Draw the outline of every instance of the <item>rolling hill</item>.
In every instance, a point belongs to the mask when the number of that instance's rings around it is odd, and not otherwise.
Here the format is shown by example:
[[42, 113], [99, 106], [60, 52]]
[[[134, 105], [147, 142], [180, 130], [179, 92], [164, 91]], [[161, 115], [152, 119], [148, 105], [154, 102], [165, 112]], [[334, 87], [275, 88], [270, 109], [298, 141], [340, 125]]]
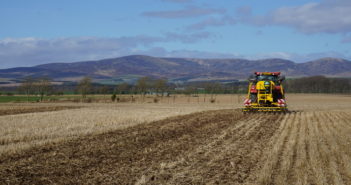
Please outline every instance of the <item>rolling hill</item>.
[[285, 75], [289, 77], [295, 77], [321, 75], [336, 77], [351, 77], [351, 62], [347, 60], [336, 58], [323, 58], [316, 60], [303, 63], [296, 63], [292, 61], [281, 59], [267, 59], [257, 60], [235, 59], [206, 59], [184, 58], [162, 58], [139, 55], [133, 55], [124, 57], [99, 60], [97, 61], [88, 61], [69, 63], [53, 63], [29, 67], [20, 67], [0, 70], [0, 78], [7, 79], [22, 79], [28, 76], [36, 77], [47, 76], [57, 81], [74, 81], [78, 80], [84, 76], [89, 76], [98, 81], [105, 80], [118, 80], [122, 81], [129, 78], [137, 78], [141, 76], [149, 76], [157, 78], [166, 78], [176, 81], [229, 80], [234, 79], [245, 79], [251, 73], [255, 71], [280, 71]]

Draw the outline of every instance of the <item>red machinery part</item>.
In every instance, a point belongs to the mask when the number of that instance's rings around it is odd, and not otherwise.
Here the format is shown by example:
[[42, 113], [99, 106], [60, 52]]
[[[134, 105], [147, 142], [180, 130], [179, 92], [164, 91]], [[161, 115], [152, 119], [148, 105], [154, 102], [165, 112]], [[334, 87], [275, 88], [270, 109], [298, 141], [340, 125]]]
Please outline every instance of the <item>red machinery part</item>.
[[278, 72], [256, 72], [253, 74], [258, 75], [273, 75], [278, 76], [282, 73]]
[[285, 101], [284, 99], [278, 99], [278, 105], [281, 107], [285, 107], [286, 106]]
[[251, 104], [251, 100], [249, 99], [245, 99], [244, 101], [244, 105], [247, 106], [249, 106]]
[[257, 93], [257, 90], [255, 85], [252, 85], [250, 91], [250, 93]]

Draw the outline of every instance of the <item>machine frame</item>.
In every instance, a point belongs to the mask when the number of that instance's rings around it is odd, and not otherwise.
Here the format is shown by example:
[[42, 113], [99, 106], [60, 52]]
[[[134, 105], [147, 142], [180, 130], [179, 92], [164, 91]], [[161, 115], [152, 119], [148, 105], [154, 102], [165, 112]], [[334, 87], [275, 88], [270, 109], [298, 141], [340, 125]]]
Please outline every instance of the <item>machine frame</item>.
[[[249, 82], [248, 92], [247, 96], [244, 102], [245, 107], [241, 110], [244, 112], [288, 112], [287, 105], [285, 99], [285, 94], [282, 82], [285, 78], [280, 76], [280, 72], [255, 72], [255, 79], [249, 79], [250, 83]], [[275, 78], [267, 80], [258, 80], [258, 76], [271, 76]]]

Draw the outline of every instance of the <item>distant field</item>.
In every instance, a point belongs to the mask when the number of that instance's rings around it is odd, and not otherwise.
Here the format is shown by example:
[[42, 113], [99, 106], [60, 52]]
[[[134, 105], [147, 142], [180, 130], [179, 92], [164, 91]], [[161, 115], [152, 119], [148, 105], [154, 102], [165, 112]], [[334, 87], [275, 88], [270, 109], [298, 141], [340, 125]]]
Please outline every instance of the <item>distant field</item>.
[[351, 121], [351, 95], [288, 94], [287, 99], [291, 113], [285, 114], [242, 114], [238, 108], [242, 106], [243, 95], [221, 95], [216, 97], [216, 102], [210, 103], [208, 95], [199, 97], [181, 96], [160, 99], [156, 104], [152, 97], [140, 98], [134, 102], [114, 103], [0, 103], [0, 110], [38, 109], [43, 110], [49, 107], [63, 107], [49, 112], [35, 112], [0, 116], [0, 184], [47, 184], [51, 183], [66, 184], [271, 184], [351, 184]]
[[[12, 96], [2, 95], [4, 96], [0, 96], [0, 103], [11, 103], [11, 102], [15, 103], [32, 102], [36, 102], [40, 101], [40, 97], [38, 96], [32, 96], [32, 95], [28, 97], [24, 95], [10, 95]], [[44, 96], [43, 99], [44, 102], [63, 101], [79, 101], [82, 99], [81, 95], [55, 95], [51, 96]], [[94, 100], [101, 100], [111, 101], [110, 99], [111, 95], [88, 95], [86, 98]]]
[[28, 101], [30, 102], [34, 102], [39, 100], [39, 97], [28, 97], [28, 98], [25, 96], [0, 96], [0, 103], [15, 102], [24, 102]]
[[[132, 95], [117, 95], [117, 99], [116, 102], [127, 102], [148, 103], [146, 102], [153, 103], [157, 98], [157, 102], [162, 103], [203, 103], [210, 102], [211, 99], [214, 99], [218, 104], [222, 101], [228, 101], [232, 102], [237, 101], [235, 102], [241, 101], [242, 97], [246, 95], [241, 94], [223, 95], [213, 95], [207, 94], [191, 95], [173, 94], [169, 96], [164, 96], [148, 95], [144, 95], [146, 96], [130, 94]], [[41, 98], [38, 96], [32, 96], [32, 95], [28, 97], [24, 95], [11, 95], [13, 96], [2, 95], [0, 98], [0, 103], [13, 103], [34, 102], [38, 102]], [[71, 102], [84, 101], [81, 95], [53, 95], [51, 96], [44, 96], [43, 101], [46, 102]], [[111, 98], [111, 94], [98, 94], [94, 95], [87, 95], [85, 101], [89, 100], [92, 102], [104, 102], [102, 103], [112, 102]]]

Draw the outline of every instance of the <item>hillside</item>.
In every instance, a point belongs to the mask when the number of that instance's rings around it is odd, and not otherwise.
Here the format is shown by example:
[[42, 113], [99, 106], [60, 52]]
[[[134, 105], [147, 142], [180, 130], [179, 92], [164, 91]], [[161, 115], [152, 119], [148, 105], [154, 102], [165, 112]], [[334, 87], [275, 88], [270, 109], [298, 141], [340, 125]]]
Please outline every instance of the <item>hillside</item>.
[[336, 77], [351, 77], [351, 62], [343, 59], [333, 58], [324, 58], [304, 63], [296, 63], [292, 61], [281, 59], [248, 60], [244, 59], [206, 59], [184, 58], [161, 58], [137, 55], [107, 59], [95, 61], [88, 61], [69, 63], [53, 63], [29, 67], [25, 67], [5, 69], [0, 70], [0, 78], [7, 79], [21, 79], [27, 76], [37, 77], [42, 76], [47, 76], [58, 81], [75, 81], [84, 76], [90, 76], [97, 80], [111, 80], [122, 81], [132, 78], [137, 78], [141, 76], [149, 76], [158, 78], [162, 77], [172, 80], [188, 81], [211, 80], [220, 80], [245, 79], [251, 73], [255, 71], [281, 71], [285, 76], [291, 77], [321, 75]]

